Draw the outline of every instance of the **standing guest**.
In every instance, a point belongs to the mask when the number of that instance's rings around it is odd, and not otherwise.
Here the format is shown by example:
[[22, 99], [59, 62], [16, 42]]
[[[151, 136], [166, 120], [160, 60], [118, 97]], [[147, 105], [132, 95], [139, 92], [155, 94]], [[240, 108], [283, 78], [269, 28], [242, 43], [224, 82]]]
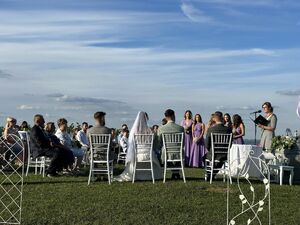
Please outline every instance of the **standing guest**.
[[63, 166], [64, 156], [64, 152], [59, 149], [60, 148], [55, 147], [49, 138], [46, 134], [44, 130], [44, 126], [45, 122], [43, 116], [38, 114], [34, 116], [34, 124], [35, 124], [32, 128], [30, 133], [31, 149], [33, 154], [33, 158], [36, 158], [42, 156], [50, 157], [51, 161], [46, 173], [48, 177], [51, 177], [58, 176], [58, 172], [62, 170]]
[[84, 155], [84, 151], [83, 153], [82, 149], [78, 148], [72, 140], [70, 136], [67, 132], [67, 125], [68, 121], [64, 118], [60, 118], [57, 122], [58, 128], [55, 134], [60, 141], [62, 145], [63, 145], [72, 151], [74, 156], [74, 157], [78, 158], [75, 161], [74, 170], [79, 169], [80, 166]]
[[20, 126], [20, 131], [29, 131], [29, 126], [27, 122], [28, 121], [23, 121]]
[[231, 116], [227, 113], [225, 113], [224, 116], [223, 120], [224, 118], [224, 124], [227, 128], [228, 127], [232, 129], [232, 125]]
[[[208, 150], [207, 157], [209, 160], [212, 160], [211, 147], [211, 135], [212, 133], [231, 134], [232, 132], [232, 130], [224, 125], [223, 122], [223, 116], [221, 112], [218, 111], [214, 113], [213, 119], [215, 123], [216, 124], [212, 127], [211, 127], [208, 129], [205, 141], [205, 145], [207, 150]], [[227, 159], [227, 157], [228, 153], [219, 153], [221, 154], [216, 154], [214, 155], [214, 159], [219, 161], [219, 162], [214, 164], [214, 168], [219, 169], [217, 168], [222, 168], [222, 167]], [[213, 180], [215, 176], [218, 170], [214, 171], [213, 172]]]
[[55, 126], [54, 122], [48, 122], [45, 127], [45, 132], [48, 137], [49, 137], [52, 143], [53, 147], [59, 148], [61, 152], [63, 152], [64, 157], [62, 162], [63, 164], [64, 169], [66, 169], [66, 171], [70, 171], [74, 162], [74, 156], [72, 151], [63, 145], [62, 145], [60, 141], [54, 133], [55, 133]]
[[184, 138], [185, 146], [184, 145], [185, 152], [185, 165], [188, 166], [190, 159], [191, 149], [193, 141], [192, 134], [192, 126], [193, 122], [192, 117], [192, 112], [189, 110], [187, 110], [184, 115], [184, 119], [181, 123], [181, 126], [184, 127], [185, 135], [185, 140]]
[[[162, 135], [165, 133], [182, 133], [184, 132], [184, 128], [181, 126], [175, 123], [175, 112], [171, 109], [167, 109], [165, 112], [165, 117], [167, 121], [167, 124], [164, 125], [159, 128], [158, 135], [158, 141], [161, 147], [162, 145], [163, 147], [162, 140]], [[180, 179], [179, 171], [172, 170], [172, 179]], [[178, 158], [180, 157], [176, 156], [174, 157]], [[173, 165], [176, 166], [178, 165]], [[164, 149], [163, 150], [164, 152]]]
[[193, 127], [192, 125], [192, 130], [193, 142], [191, 152], [189, 164], [190, 167], [204, 167], [204, 160], [203, 160], [206, 153], [205, 145], [204, 140], [205, 126], [203, 122], [202, 123], [202, 118], [200, 114], [196, 114], [194, 120]]
[[76, 135], [76, 139], [81, 145], [83, 149], [87, 150], [89, 147], [89, 143], [87, 135], [88, 125], [88, 123], [87, 122], [83, 122], [81, 126], [81, 130], [78, 131]]
[[239, 144], [243, 145], [244, 143], [243, 137], [245, 134], [245, 126], [242, 119], [240, 115], [236, 114], [234, 115], [233, 116], [233, 131], [232, 129], [233, 137], [233, 144]]
[[262, 108], [265, 114], [265, 117], [268, 122], [267, 126], [260, 124], [257, 125], [262, 129], [262, 133], [261, 138], [260, 145], [263, 149], [264, 150], [271, 150], [272, 140], [275, 135], [275, 132], [277, 124], [277, 117], [273, 112], [273, 108], [270, 102], [265, 102], [262, 106]]

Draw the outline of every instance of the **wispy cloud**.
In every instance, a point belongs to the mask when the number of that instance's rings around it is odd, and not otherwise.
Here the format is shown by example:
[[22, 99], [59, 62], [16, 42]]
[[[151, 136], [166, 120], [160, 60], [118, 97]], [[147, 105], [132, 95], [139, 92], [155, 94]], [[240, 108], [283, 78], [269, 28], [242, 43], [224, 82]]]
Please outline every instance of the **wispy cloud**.
[[41, 108], [38, 106], [25, 105], [21, 105], [17, 107], [17, 109], [22, 110], [36, 110]]
[[3, 78], [4, 79], [8, 79], [14, 77], [12, 75], [2, 70], [0, 70], [0, 79]]
[[193, 5], [189, 3], [183, 2], [180, 7], [185, 16], [191, 20], [191, 21], [199, 23], [208, 24], [216, 24], [216, 22], [214, 18], [205, 14], [204, 12], [199, 9], [198, 9]]
[[286, 90], [276, 91], [277, 94], [285, 96], [300, 96], [300, 89], [298, 90]]

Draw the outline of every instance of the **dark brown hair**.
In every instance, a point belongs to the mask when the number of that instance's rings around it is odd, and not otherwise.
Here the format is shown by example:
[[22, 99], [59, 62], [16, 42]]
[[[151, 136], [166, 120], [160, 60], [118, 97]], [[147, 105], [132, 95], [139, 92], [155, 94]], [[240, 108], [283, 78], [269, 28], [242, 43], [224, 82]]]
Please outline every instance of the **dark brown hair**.
[[196, 124], [197, 123], [196, 118], [197, 115], [200, 117], [200, 121], [198, 122], [202, 123], [202, 118], [200, 114], [197, 114], [196, 114], [194, 118], [194, 124]]
[[57, 124], [59, 127], [64, 124], [67, 124], [69, 122], [64, 118], [60, 118], [59, 120], [58, 118]]
[[262, 104], [262, 107], [265, 105], [269, 108], [272, 113], [274, 109], [272, 106], [270, 102], [266, 102]]

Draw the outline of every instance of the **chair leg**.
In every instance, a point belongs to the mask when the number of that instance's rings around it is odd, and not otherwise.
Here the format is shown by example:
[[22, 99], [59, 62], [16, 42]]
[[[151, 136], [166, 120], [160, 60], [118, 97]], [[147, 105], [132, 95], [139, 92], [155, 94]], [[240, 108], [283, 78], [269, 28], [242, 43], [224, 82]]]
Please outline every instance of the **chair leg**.
[[280, 173], [279, 177], [280, 181], [280, 187], [282, 185], [283, 181], [283, 169], [281, 165], [280, 168]]
[[291, 186], [293, 182], [294, 171], [293, 168], [290, 172], [290, 177], [289, 182]]
[[165, 160], [164, 169], [164, 178], [163, 183], [165, 183], [166, 179], [166, 175], [167, 165], [166, 167], [167, 162]]
[[181, 167], [183, 179], [184, 183], [186, 183], [185, 173], [184, 170], [183, 161], [181, 161]]
[[107, 168], [108, 182], [110, 186], [111, 182], [111, 179], [110, 174], [111, 176], [110, 171], [110, 166], [108, 161], [107, 164]]
[[91, 161], [90, 166], [90, 168], [88, 182], [88, 186], [90, 183], [91, 178], [92, 174], [92, 170], [93, 164]]
[[210, 184], [212, 184], [213, 175], [214, 167], [214, 161], [213, 163], [212, 161], [211, 169], [210, 173], [211, 171], [210, 178]]
[[[26, 176], [28, 176], [28, 174], [30, 166], [30, 158], [29, 158], [27, 163]], [[29, 155], [28, 157], [30, 157]]]
[[153, 184], [155, 183], [154, 173], [153, 168], [153, 162], [152, 159], [150, 163], [151, 165], [151, 172]]
[[134, 164], [133, 168], [133, 172], [132, 183], [136, 182], [135, 181], [136, 167], [136, 162], [137, 164], [136, 160], [136, 158]]

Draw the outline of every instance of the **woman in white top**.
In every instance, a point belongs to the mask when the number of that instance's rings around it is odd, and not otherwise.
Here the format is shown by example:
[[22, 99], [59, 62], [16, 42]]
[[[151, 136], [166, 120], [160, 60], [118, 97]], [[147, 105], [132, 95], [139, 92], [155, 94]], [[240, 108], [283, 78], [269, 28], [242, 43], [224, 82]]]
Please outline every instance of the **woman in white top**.
[[[134, 135], [137, 134], [152, 134], [151, 129], [147, 126], [148, 117], [146, 113], [140, 111], [137, 116], [135, 121], [130, 132], [128, 142], [128, 146], [126, 160], [126, 167], [122, 174], [115, 178], [115, 180], [120, 181], [131, 181], [133, 177], [133, 172], [135, 160], [135, 156], [136, 148], [134, 140]], [[162, 179], [162, 171], [158, 160], [155, 153], [153, 151], [153, 166], [154, 178], [157, 179]], [[149, 171], [136, 171], [135, 181], [136, 180], [152, 180], [151, 172]], [[149, 158], [149, 155], [145, 153], [146, 154], [138, 154], [138, 161]], [[137, 164], [138, 169], [139, 167], [140, 169], [142, 165]]]

